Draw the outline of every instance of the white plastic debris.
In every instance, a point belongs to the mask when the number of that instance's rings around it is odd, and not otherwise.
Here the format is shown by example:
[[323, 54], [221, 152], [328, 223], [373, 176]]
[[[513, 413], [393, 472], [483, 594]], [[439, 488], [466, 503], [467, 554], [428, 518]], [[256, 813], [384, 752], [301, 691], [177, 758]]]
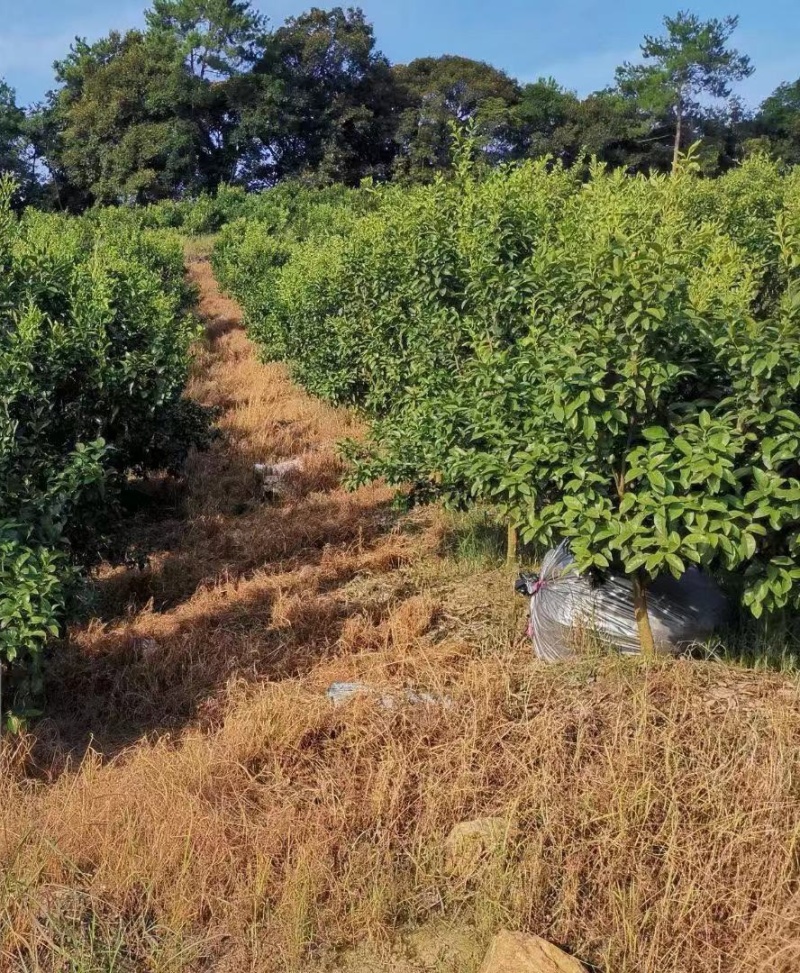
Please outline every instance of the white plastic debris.
[[404, 702], [416, 705], [441, 705], [449, 709], [453, 704], [451, 699], [409, 689], [399, 691], [378, 689], [362, 683], [352, 682], [332, 683], [325, 694], [336, 705], [344, 704], [358, 695], [367, 695], [375, 697], [383, 708], [391, 710], [396, 709], [398, 705]]
[[[605, 643], [628, 655], [640, 652], [638, 629], [634, 613], [633, 585], [630, 578], [612, 573], [596, 582], [575, 570], [574, 559], [565, 541], [543, 558], [540, 575], [522, 575], [516, 589], [530, 596], [530, 621], [529, 632], [537, 657], [548, 662], [560, 661], [574, 656], [575, 635], [581, 631], [593, 633]], [[674, 653], [706, 639], [726, 620], [729, 608], [726, 598], [714, 579], [691, 566], [678, 581], [668, 574], [653, 581], [647, 592], [648, 613], [657, 652]]]
[[284, 477], [293, 472], [303, 471], [304, 463], [301, 458], [295, 458], [288, 460], [273, 464], [255, 464], [254, 468], [257, 475], [264, 477], [269, 476]]
[[272, 464], [262, 464], [258, 463], [254, 465], [254, 472], [260, 488], [260, 492], [263, 499], [279, 499], [285, 496], [287, 492], [287, 481], [292, 475], [303, 471], [305, 464], [302, 458], [296, 458]]

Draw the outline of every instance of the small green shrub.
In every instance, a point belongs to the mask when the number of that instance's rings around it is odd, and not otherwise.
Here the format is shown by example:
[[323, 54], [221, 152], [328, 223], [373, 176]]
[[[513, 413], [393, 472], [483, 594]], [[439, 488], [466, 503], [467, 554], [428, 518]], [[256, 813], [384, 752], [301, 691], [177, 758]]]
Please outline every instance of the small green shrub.
[[[240, 299], [249, 331], [268, 358], [292, 360], [302, 370], [306, 354], [296, 354], [296, 341], [306, 341], [314, 322], [299, 330], [287, 323], [303, 316], [292, 305], [299, 294], [282, 272], [289, 263], [301, 274], [307, 269], [317, 279], [314, 257], [301, 268], [302, 254], [307, 252], [319, 258], [320, 263], [336, 259], [337, 240], [348, 235], [363, 216], [377, 209], [384, 197], [373, 189], [352, 190], [339, 186], [311, 190], [296, 183], [286, 183], [250, 198], [250, 213], [226, 226], [219, 235], [212, 257], [215, 274], [224, 287]], [[312, 300], [305, 306], [319, 321], [318, 302]], [[315, 343], [324, 341], [324, 335], [317, 333], [311, 338]]]

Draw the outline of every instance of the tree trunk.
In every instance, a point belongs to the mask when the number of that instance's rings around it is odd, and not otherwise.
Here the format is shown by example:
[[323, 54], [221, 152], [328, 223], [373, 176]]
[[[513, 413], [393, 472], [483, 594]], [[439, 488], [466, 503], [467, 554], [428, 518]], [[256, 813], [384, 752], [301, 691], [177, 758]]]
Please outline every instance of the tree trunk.
[[677, 114], [676, 130], [673, 155], [672, 172], [675, 173], [678, 167], [680, 154], [680, 150], [682, 131], [682, 105], [679, 103], [676, 110]]
[[655, 654], [655, 646], [647, 608], [647, 588], [645, 579], [640, 571], [634, 575], [633, 582], [634, 612], [638, 629], [640, 645], [642, 653], [645, 658], [652, 659]]
[[516, 562], [517, 556], [517, 532], [515, 527], [511, 524], [508, 525], [507, 540], [507, 563], [512, 564]]

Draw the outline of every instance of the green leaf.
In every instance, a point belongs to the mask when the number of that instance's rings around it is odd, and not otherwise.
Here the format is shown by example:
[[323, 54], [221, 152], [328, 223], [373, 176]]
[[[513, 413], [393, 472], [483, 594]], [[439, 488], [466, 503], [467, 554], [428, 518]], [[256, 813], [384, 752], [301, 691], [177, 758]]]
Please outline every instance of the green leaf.
[[678, 579], [685, 573], [685, 566], [682, 560], [675, 553], [668, 553], [665, 558], [671, 572], [676, 579]]

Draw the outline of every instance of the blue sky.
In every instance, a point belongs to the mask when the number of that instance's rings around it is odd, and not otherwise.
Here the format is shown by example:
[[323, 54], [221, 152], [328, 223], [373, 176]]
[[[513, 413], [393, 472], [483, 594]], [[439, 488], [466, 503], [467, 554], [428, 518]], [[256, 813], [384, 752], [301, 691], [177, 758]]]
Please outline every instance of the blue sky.
[[[643, 34], [659, 32], [662, 14], [687, 6], [702, 16], [741, 15], [734, 44], [753, 59], [757, 73], [738, 89], [750, 105], [756, 105], [782, 81], [800, 78], [800, 0], [677, 0], [674, 8], [653, 0], [449, 0], [363, 0], [360, 4], [375, 27], [379, 47], [394, 61], [406, 61], [418, 56], [456, 53], [488, 61], [524, 81], [547, 75], [583, 95], [612, 81], [615, 65], [636, 58]], [[114, 28], [122, 29], [140, 24], [147, 0], [0, 0], [0, 72], [17, 90], [20, 104], [37, 101], [52, 84], [52, 61], [66, 53], [75, 34], [93, 40]], [[256, 2], [273, 26], [315, 4], [290, 0]], [[336, 1], [315, 0], [317, 6], [334, 6]]]

